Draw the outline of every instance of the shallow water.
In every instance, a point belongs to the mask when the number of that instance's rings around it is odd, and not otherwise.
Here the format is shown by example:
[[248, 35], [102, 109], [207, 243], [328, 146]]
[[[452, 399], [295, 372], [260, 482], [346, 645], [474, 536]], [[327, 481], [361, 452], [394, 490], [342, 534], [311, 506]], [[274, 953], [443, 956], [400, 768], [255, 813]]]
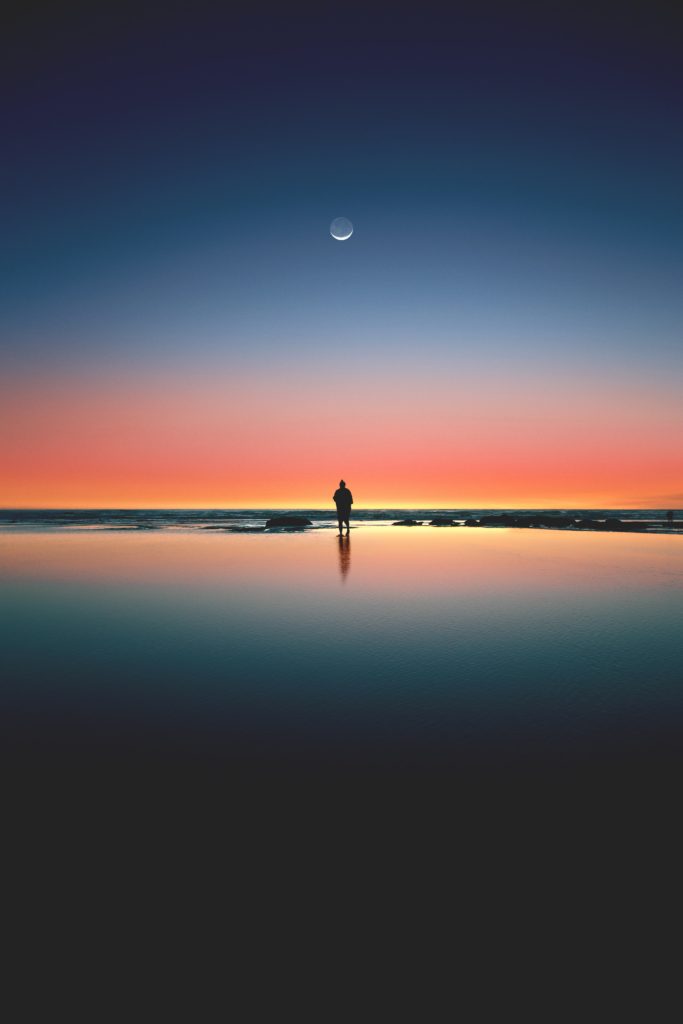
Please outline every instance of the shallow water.
[[4, 632], [2, 701], [4, 741], [55, 756], [77, 750], [212, 758], [240, 766], [433, 768], [565, 764], [625, 756], [646, 761], [677, 749], [683, 717], [680, 671], [683, 655], [683, 543], [681, 537], [508, 530], [405, 530], [361, 525], [345, 541], [328, 531], [283, 535], [165, 532], [0, 534], [0, 609]]

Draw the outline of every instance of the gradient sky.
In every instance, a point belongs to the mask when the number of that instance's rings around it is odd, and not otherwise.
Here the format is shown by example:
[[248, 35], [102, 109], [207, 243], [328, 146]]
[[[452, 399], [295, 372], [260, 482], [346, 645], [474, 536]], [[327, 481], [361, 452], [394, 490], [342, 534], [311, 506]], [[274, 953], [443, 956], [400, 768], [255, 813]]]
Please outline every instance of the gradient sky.
[[[2, 278], [0, 286], [0, 504], [6, 506], [325, 506], [343, 474], [361, 506], [683, 506], [683, 198], [681, 20], [655, 3], [575, 14], [576, 4], [243, 5], [168, 4], [160, 11], [141, 5], [24, 8], [2, 40]], [[355, 235], [343, 244], [329, 238], [329, 222], [341, 214], [354, 221]]]

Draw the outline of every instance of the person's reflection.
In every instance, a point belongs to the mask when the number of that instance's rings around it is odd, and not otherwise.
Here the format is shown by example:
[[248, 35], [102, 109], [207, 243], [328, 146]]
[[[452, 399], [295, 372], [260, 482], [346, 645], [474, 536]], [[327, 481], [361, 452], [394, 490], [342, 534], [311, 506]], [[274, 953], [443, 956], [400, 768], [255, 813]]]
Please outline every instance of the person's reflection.
[[342, 581], [345, 581], [350, 568], [350, 534], [342, 535], [338, 535], [339, 553], [339, 565]]

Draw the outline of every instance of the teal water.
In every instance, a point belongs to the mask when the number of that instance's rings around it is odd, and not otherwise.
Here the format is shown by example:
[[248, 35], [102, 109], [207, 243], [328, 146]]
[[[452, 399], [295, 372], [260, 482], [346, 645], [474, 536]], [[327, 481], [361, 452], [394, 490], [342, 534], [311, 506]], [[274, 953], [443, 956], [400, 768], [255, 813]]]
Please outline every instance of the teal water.
[[8, 744], [57, 757], [76, 751], [175, 757], [209, 757], [240, 768], [275, 766], [420, 769], [559, 764], [624, 757], [647, 760], [676, 755], [683, 723], [680, 665], [683, 661], [683, 541], [677, 536], [633, 536], [505, 530], [408, 531], [366, 526], [354, 530], [348, 544], [327, 531], [293, 535], [58, 533], [0, 535], [3, 735]]

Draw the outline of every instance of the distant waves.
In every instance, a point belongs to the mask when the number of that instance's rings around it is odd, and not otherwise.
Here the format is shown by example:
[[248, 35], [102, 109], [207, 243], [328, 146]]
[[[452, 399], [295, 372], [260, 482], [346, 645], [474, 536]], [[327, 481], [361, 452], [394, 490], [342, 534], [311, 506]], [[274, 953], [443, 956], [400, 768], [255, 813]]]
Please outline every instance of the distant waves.
[[[268, 519], [288, 511], [311, 519], [314, 528], [336, 526], [335, 510], [293, 509], [208, 509], [204, 510], [96, 509], [46, 509], [0, 510], [0, 530], [174, 530], [227, 530], [264, 527]], [[533, 515], [551, 518], [569, 515], [577, 518], [597, 520], [617, 518], [626, 522], [646, 522], [661, 523], [666, 517], [666, 510], [565, 509], [561, 510], [535, 509], [449, 509], [437, 508], [403, 509], [354, 510], [352, 522], [384, 524], [407, 518], [428, 522], [437, 517], [446, 517], [461, 525], [468, 519], [509, 514], [516, 517]], [[681, 521], [681, 511], [675, 511], [676, 520]]]

